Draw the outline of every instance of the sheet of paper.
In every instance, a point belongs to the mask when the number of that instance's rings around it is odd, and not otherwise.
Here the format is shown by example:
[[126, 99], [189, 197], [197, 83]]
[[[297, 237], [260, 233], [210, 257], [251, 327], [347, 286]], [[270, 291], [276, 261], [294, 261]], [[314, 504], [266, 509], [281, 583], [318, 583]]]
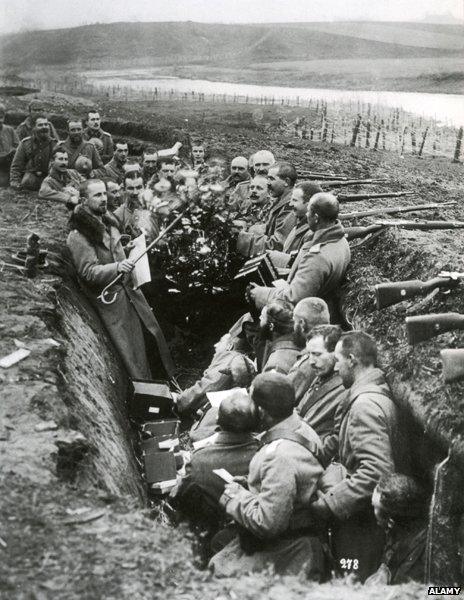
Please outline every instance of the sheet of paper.
[[[133, 289], [137, 289], [143, 284], [151, 281], [151, 277], [149, 263], [147, 254], [144, 254], [137, 262], [132, 272]], [[133, 240], [134, 245], [129, 254], [129, 259], [135, 260], [145, 252], [146, 246], [145, 235], [142, 233], [141, 235]]]
[[27, 357], [32, 352], [28, 349], [24, 348], [21, 348], [4, 357], [0, 361], [0, 367], [4, 368], [8, 368]]
[[236, 391], [240, 391], [247, 394], [247, 390], [244, 388], [232, 388], [232, 389], [214, 392], [207, 392], [206, 395], [210, 403], [213, 408], [219, 408], [222, 401]]
[[227, 483], [231, 483], [233, 480], [233, 476], [225, 469], [222, 468], [218, 469], [213, 469], [213, 473], [215, 474], [222, 479]]

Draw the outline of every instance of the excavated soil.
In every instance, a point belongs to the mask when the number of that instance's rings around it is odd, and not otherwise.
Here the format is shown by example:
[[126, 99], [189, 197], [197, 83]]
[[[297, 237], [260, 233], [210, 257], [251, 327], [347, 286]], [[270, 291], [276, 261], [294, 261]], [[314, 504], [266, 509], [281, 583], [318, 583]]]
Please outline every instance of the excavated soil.
[[[36, 200], [36, 195], [2, 190], [0, 194], [1, 233], [0, 260], [9, 263], [13, 251], [23, 247], [28, 233], [38, 232], [50, 254], [50, 267], [31, 280], [8, 267], [0, 267], [0, 356], [25, 345], [32, 353], [17, 365], [0, 371], [2, 398], [0, 405], [0, 515], [0, 599], [123, 599], [174, 598], [183, 600], [206, 599], [317, 599], [374, 598], [387, 593], [389, 598], [421, 598], [426, 591], [423, 585], [413, 584], [387, 590], [352, 587], [347, 581], [318, 586], [292, 578], [277, 578], [269, 574], [228, 581], [216, 581], [197, 568], [189, 532], [182, 526], [175, 528], [164, 522], [164, 514], [145, 510], [144, 493], [132, 446], [132, 435], [126, 415], [127, 380], [109, 342], [93, 312], [57, 260], [66, 234], [66, 209]], [[455, 531], [461, 531], [461, 506], [454, 490], [462, 488], [463, 384], [444, 385], [440, 376], [439, 348], [464, 346], [463, 333], [447, 334], [413, 348], [407, 344], [404, 326], [406, 310], [414, 314], [414, 304], [403, 304], [381, 311], [375, 311], [372, 286], [384, 280], [429, 279], [442, 269], [463, 271], [461, 231], [409, 232], [394, 229], [354, 251], [345, 294], [345, 308], [354, 325], [373, 333], [380, 342], [382, 360], [399, 401], [417, 424], [416, 463], [431, 480], [434, 465], [453, 447], [453, 472], [448, 484], [448, 503], [441, 500], [437, 508], [436, 577], [442, 579], [463, 569], [457, 550], [463, 546]], [[464, 219], [462, 165], [439, 159], [402, 158], [388, 153], [338, 147], [285, 138], [256, 127], [248, 114], [235, 126], [225, 127], [222, 120], [230, 109], [208, 116], [210, 121], [204, 128], [198, 115], [188, 113], [189, 106], [171, 105], [165, 113], [174, 119], [190, 118], [193, 134], [232, 156], [271, 146], [278, 158], [291, 160], [301, 168], [342, 172], [354, 176], [388, 178], [388, 191], [412, 190], [418, 193], [407, 204], [455, 200], [459, 203], [453, 209], [407, 216]], [[111, 106], [124, 133], [135, 139], [150, 138], [159, 146], [177, 135], [167, 128], [158, 139], [154, 132], [140, 137], [130, 124], [139, 120], [157, 130], [165, 118], [162, 106], [128, 105]], [[201, 342], [176, 338], [174, 348], [184, 384], [195, 378], [208, 358], [206, 350], [216, 332], [209, 332]], [[461, 293], [457, 290], [446, 296], [438, 296], [420, 312], [440, 312], [464, 309]], [[60, 111], [81, 111], [89, 102], [66, 98]], [[348, 210], [371, 208], [374, 202], [349, 203]], [[9, 97], [8, 103], [19, 112], [26, 100]], [[406, 199], [376, 201], [380, 206], [404, 204]], [[382, 191], [383, 187], [370, 186], [371, 191]]]

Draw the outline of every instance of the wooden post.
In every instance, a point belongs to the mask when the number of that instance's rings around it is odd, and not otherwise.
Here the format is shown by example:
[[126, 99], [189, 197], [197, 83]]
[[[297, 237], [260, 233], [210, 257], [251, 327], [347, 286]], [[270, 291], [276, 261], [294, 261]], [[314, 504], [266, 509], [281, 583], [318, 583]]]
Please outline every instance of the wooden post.
[[401, 147], [400, 155], [402, 156], [404, 155], [404, 151], [405, 145], [406, 135], [408, 128], [409, 127], [405, 126], [403, 132]]
[[428, 128], [427, 126], [423, 134], [421, 143], [418, 155], [420, 159], [422, 156], [423, 152], [427, 135], [429, 130], [429, 126]]
[[353, 132], [352, 137], [350, 144], [351, 147], [355, 147], [356, 145], [357, 138], [358, 136], [362, 118], [360, 114], [359, 113], [357, 119], [353, 128]]
[[459, 163], [460, 161], [460, 155], [462, 143], [463, 133], [463, 127], [460, 127], [460, 128], [457, 135], [456, 144], [453, 161], [453, 163]]
[[[371, 125], [370, 121], [368, 121], [366, 127], [366, 131], [365, 146], [366, 148], [370, 148], [370, 139]], [[370, 104], [369, 106], [369, 113], [370, 111]]]
[[416, 135], [415, 131], [414, 126], [413, 127], [411, 130], [411, 138], [412, 154], [415, 155], [416, 153]]
[[376, 151], [378, 150], [379, 143], [381, 131], [381, 126], [379, 123], [379, 126], [378, 126], [375, 140], [373, 150]]

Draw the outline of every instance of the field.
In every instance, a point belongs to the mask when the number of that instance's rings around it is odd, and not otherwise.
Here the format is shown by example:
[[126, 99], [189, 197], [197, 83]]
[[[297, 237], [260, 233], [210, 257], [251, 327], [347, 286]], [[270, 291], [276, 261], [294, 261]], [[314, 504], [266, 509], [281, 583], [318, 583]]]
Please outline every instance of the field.
[[[198, 568], [191, 535], [184, 525], [172, 528], [159, 510], [145, 510], [135, 489], [138, 476], [133, 457], [126, 457], [126, 473], [122, 467], [124, 453], [132, 455], [123, 425], [125, 415], [119, 404], [124, 381], [108, 382], [119, 370], [100, 328], [86, 315], [78, 293], [57, 271], [45, 272], [30, 280], [3, 266], [0, 271], [0, 348], [2, 357], [23, 343], [33, 350], [28, 358], [0, 375], [7, 391], [0, 407], [0, 425], [10, 432], [1, 439], [0, 511], [5, 517], [0, 530], [0, 599], [7, 600], [207, 600], [362, 600], [385, 597], [391, 600], [418, 600], [426, 596], [426, 585], [412, 584], [390, 589], [353, 587], [345, 580], [317, 587], [295, 577], [245, 576], [240, 580], [217, 581]], [[461, 231], [413, 232], [393, 229], [354, 253], [344, 305], [354, 322], [381, 338], [381, 358], [393, 383], [408, 389], [400, 398], [411, 405], [428, 435], [422, 466], [431, 469], [428, 459], [442, 457], [451, 441], [462, 466], [464, 426], [461, 383], [445, 387], [440, 380], [439, 348], [464, 345], [463, 333], [449, 334], [413, 349], [407, 344], [404, 329], [405, 306], [398, 306], [379, 313], [373, 307], [372, 286], [379, 281], [432, 277], [442, 268], [464, 271]], [[139, 153], [144, 144], [154, 143], [159, 147], [174, 140], [185, 118], [189, 119], [192, 134], [230, 157], [270, 147], [278, 159], [289, 159], [301, 168], [388, 179], [388, 191], [411, 190], [417, 194], [407, 204], [455, 200], [458, 204], [447, 209], [414, 214], [410, 217], [464, 219], [462, 164], [452, 164], [448, 159], [399, 155], [294, 139], [291, 135], [266, 132], [252, 121], [251, 110], [235, 105], [211, 105], [206, 114], [197, 104], [117, 102], [105, 101], [97, 103], [108, 127], [115, 135], [128, 137], [132, 153]], [[65, 210], [48, 202], [38, 202], [35, 194], [1, 190], [2, 230], [1, 262], [8, 262], [30, 231], [38, 231], [53, 261], [65, 241], [67, 216]], [[61, 130], [64, 123], [63, 113], [84, 111], [90, 100], [44, 94], [43, 99]], [[63, 453], [56, 450], [60, 438], [74, 436], [78, 430], [84, 433], [90, 448], [83, 460], [66, 455], [74, 471], [63, 470]], [[449, 560], [451, 537], [436, 539], [434, 578], [448, 581], [456, 565]], [[210, 331], [201, 342], [185, 348], [182, 366], [197, 375], [207, 357], [206, 343], [212, 344]], [[424, 311], [464, 310], [460, 291], [433, 300]], [[2, 98], [17, 118], [23, 117], [28, 98]], [[36, 424], [54, 419], [59, 430], [37, 431]], [[61, 342], [61, 349], [51, 349], [43, 341], [51, 337]], [[364, 201], [349, 205], [349, 210], [370, 208], [372, 203]], [[462, 474], [457, 487], [446, 490], [449, 500], [462, 489]], [[276, 120], [275, 108], [263, 107], [266, 118]], [[89, 337], [81, 339], [74, 317]], [[398, 200], [381, 200], [379, 206], [399, 204]], [[439, 516], [449, 525], [449, 507]], [[289, 109], [288, 116], [296, 117], [301, 109]], [[373, 186], [367, 189], [379, 192], [386, 188]], [[362, 219], [359, 224], [367, 224], [374, 219]], [[462, 508], [452, 514], [462, 516]]]

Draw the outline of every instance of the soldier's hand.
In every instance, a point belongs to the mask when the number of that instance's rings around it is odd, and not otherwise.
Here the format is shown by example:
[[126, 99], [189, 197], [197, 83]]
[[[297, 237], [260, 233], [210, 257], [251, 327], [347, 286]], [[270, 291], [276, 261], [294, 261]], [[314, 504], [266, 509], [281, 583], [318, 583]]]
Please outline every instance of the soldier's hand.
[[129, 259], [122, 260], [124, 261], [119, 262], [117, 267], [118, 273], [128, 273], [132, 271], [134, 267], [135, 266], [133, 261]]

